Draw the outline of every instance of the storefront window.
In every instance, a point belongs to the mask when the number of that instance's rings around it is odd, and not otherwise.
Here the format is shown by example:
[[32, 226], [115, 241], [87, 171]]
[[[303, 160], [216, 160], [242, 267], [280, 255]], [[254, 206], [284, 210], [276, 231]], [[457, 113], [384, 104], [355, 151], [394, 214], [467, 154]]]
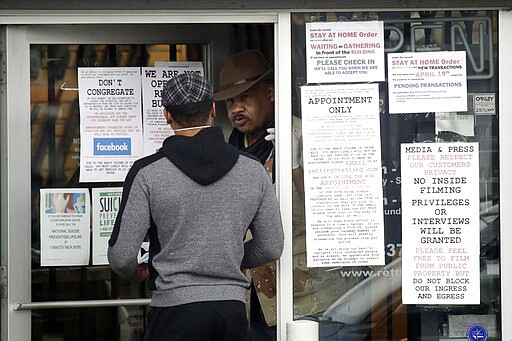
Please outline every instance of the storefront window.
[[[498, 128], [497, 11], [430, 11], [426, 12], [360, 12], [292, 13], [292, 47], [293, 121], [294, 139], [302, 146], [303, 154], [298, 160], [304, 170], [305, 192], [296, 191], [293, 203], [294, 319], [307, 319], [319, 322], [320, 340], [440, 340], [452, 338], [475, 340], [484, 335], [490, 340], [500, 340], [500, 288]], [[432, 164], [423, 163], [425, 158], [443, 159], [428, 152], [458, 146], [475, 148], [477, 163], [464, 163], [477, 175], [470, 177], [456, 175], [463, 171], [448, 167], [444, 176], [436, 176], [433, 181], [470, 183], [476, 199], [463, 199], [464, 205], [471, 203], [476, 209], [451, 224], [446, 222], [455, 200], [461, 197], [460, 186], [449, 186], [452, 194], [431, 188], [406, 201], [417, 187], [403, 185], [404, 178], [415, 174], [410, 162], [403, 159], [405, 146], [421, 146], [418, 167]], [[381, 192], [382, 205], [373, 203], [374, 193], [361, 198], [357, 185], [352, 193], [347, 188], [357, 179], [370, 179], [375, 169], [362, 166], [378, 160], [383, 184], [373, 192]], [[368, 232], [372, 238], [383, 238], [382, 248], [374, 252], [383, 256], [381, 262], [370, 253], [361, 256], [352, 264], [347, 264], [346, 257], [351, 252], [347, 240], [357, 249], [364, 245], [365, 238], [354, 238], [347, 230]], [[314, 103], [329, 102], [338, 104], [325, 111], [325, 116], [332, 115], [337, 121], [312, 134], [314, 128], [303, 123], [315, 115], [305, 97]], [[364, 93], [368, 88], [377, 93], [368, 102], [378, 98], [378, 104], [368, 111], [357, 111], [358, 99], [348, 93]], [[397, 66], [405, 57], [425, 63], [421, 68], [410, 68], [426, 72], [408, 74]], [[339, 136], [335, 130], [348, 125], [355, 127], [351, 132], [344, 131], [353, 144], [351, 153], [349, 147], [335, 142]], [[433, 95], [443, 87], [458, 87], [460, 83], [467, 87], [463, 95], [447, 90], [453, 100]], [[414, 230], [424, 246], [408, 248], [410, 259], [402, 259], [402, 249], [415, 243], [408, 235]], [[376, 128], [380, 146], [356, 139], [357, 135], [371, 139], [372, 127]], [[437, 59], [441, 54], [454, 62], [461, 54], [456, 52], [463, 52], [459, 68]], [[473, 247], [463, 241], [470, 229], [478, 238]], [[440, 81], [441, 77], [454, 76], [457, 69], [464, 75], [459, 81]], [[313, 252], [328, 265], [310, 266]], [[377, 119], [375, 124], [368, 128], [358, 114]], [[467, 298], [472, 284], [479, 296], [478, 303]], [[383, 34], [382, 40], [373, 41], [372, 27]], [[413, 224], [426, 217], [422, 222], [436, 221], [438, 226]], [[343, 232], [343, 239], [328, 233], [332, 229]], [[332, 137], [332, 143], [319, 142], [324, 135]], [[344, 250], [344, 261], [335, 254], [333, 250]], [[379, 69], [383, 72], [367, 78], [361, 77]], [[348, 194], [344, 199], [330, 195], [334, 192]], [[310, 208], [324, 210], [320, 219]], [[414, 181], [425, 181], [426, 169]], [[405, 272], [405, 262], [415, 268], [413, 272]], [[405, 210], [416, 215], [409, 220], [404, 217]], [[411, 289], [403, 289], [403, 283], [416, 283]], [[449, 259], [441, 264], [433, 261], [438, 257]], [[362, 216], [351, 220], [346, 217], [362, 212]], [[336, 242], [338, 246], [329, 248], [325, 241]], [[377, 50], [375, 61], [367, 58]], [[451, 255], [444, 251], [471, 253]], [[471, 228], [456, 222], [470, 222]], [[407, 304], [402, 301], [405, 295], [409, 296]], [[460, 105], [453, 108], [457, 97]], [[380, 211], [366, 214], [373, 208]], [[317, 161], [322, 157], [323, 168]]]

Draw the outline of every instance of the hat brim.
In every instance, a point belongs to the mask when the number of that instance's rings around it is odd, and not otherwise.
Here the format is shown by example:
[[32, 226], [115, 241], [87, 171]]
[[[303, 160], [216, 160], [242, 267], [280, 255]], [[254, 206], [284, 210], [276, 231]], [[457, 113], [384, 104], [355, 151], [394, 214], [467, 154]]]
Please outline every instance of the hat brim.
[[270, 69], [258, 78], [250, 81], [237, 84], [220, 90], [214, 93], [214, 100], [216, 101], [225, 100], [236, 96], [246, 91], [260, 81], [266, 79], [270, 78], [273, 73], [273, 69]]

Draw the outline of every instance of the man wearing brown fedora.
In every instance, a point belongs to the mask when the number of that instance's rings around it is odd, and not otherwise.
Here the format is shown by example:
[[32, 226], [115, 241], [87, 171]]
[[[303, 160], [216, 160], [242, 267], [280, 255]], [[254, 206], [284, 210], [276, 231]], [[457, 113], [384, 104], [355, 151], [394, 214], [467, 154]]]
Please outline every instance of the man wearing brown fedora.
[[275, 94], [273, 82], [273, 70], [268, 64], [261, 53], [255, 50], [247, 50], [226, 57], [220, 73], [220, 88], [215, 94], [215, 100], [225, 100], [228, 118], [234, 128], [229, 138], [229, 143], [258, 157], [268, 171], [272, 170], [273, 143], [264, 139], [267, 129], [274, 126], [274, 106]]
[[[253, 50], [246, 50], [226, 57], [219, 75], [220, 88], [214, 95], [215, 100], [225, 100], [228, 118], [233, 128], [229, 138], [229, 143], [241, 150], [249, 153], [258, 158], [273, 180], [274, 158], [274, 143], [264, 139], [268, 134], [267, 129], [274, 127], [274, 119], [275, 111], [274, 107], [275, 95], [273, 80], [273, 70], [259, 51]], [[249, 275], [252, 279], [250, 304], [251, 340], [276, 340], [276, 284], [275, 263], [270, 263], [251, 270]]]

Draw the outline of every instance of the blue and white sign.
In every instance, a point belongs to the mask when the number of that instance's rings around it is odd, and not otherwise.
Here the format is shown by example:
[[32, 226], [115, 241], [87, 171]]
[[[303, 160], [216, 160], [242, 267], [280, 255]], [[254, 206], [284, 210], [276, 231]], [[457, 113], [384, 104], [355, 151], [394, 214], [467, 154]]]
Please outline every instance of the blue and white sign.
[[131, 138], [94, 138], [94, 155], [131, 155]]
[[467, 330], [466, 334], [466, 338], [470, 341], [486, 341], [488, 336], [487, 330], [484, 325], [478, 324], [472, 324]]

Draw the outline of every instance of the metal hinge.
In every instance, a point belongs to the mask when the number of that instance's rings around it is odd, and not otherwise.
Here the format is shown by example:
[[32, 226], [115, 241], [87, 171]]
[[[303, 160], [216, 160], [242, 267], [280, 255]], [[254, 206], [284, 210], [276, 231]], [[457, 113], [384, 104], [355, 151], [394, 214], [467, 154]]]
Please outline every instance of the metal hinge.
[[0, 266], [0, 297], [3, 298], [7, 298], [7, 285], [8, 281], [7, 274], [7, 266]]

